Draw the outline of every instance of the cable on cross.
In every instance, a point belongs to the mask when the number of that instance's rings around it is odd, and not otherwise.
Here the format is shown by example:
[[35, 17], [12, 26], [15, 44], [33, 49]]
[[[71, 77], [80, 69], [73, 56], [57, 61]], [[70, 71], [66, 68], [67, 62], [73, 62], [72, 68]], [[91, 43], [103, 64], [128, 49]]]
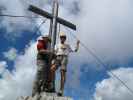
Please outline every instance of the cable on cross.
[[[21, 18], [41, 18], [43, 17], [38, 17], [26, 16], [22, 16], [14, 15], [4, 14], [0, 14], [0, 17], [8, 17]], [[38, 27], [36, 25], [36, 29], [35, 33], [38, 33], [41, 27], [47, 20], [46, 18]]]
[[43, 18], [41, 17], [35, 17], [29, 16], [25, 16], [21, 15], [23, 16], [14, 15], [4, 14], [0, 14], [0, 17], [8, 17], [21, 18]]
[[46, 19], [37, 27], [36, 28], [35, 34], [36, 33], [40, 32], [40, 29], [43, 24], [46, 23], [47, 19]]

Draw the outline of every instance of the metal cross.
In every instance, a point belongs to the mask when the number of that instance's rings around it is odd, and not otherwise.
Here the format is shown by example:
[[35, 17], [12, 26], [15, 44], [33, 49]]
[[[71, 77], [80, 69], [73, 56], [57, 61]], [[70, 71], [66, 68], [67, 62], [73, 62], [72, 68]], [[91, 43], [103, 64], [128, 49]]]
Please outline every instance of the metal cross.
[[32, 5], [30, 5], [28, 9], [33, 12], [37, 14], [47, 18], [51, 20], [50, 29], [50, 31], [51, 35], [50, 33], [51, 37], [51, 49], [54, 50], [54, 47], [56, 43], [56, 39], [57, 29], [57, 23], [59, 23], [70, 28], [74, 30], [76, 30], [76, 25], [75, 25], [68, 21], [62, 18], [58, 17], [58, 11], [59, 5], [57, 0], [54, 0], [53, 7], [53, 9], [52, 14], [37, 7]]

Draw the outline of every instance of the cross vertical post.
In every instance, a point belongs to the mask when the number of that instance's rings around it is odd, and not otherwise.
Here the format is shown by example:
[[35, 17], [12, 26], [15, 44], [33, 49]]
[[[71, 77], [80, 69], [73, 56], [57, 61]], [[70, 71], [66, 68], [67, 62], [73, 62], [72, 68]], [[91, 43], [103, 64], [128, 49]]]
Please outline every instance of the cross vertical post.
[[[57, 1], [58, 0], [54, 0], [53, 4], [52, 13], [53, 17], [50, 21], [49, 35], [51, 37], [51, 41], [50, 48], [54, 53], [54, 50], [56, 42], [57, 26], [57, 22], [58, 12], [59, 5]], [[55, 92], [55, 80], [53, 80], [52, 84], [52, 88], [54, 89]], [[50, 56], [50, 61], [52, 59]], [[55, 77], [54, 76], [54, 78], [55, 78]]]
[[52, 23], [53, 21], [52, 25], [52, 29], [51, 40], [51, 48], [53, 52], [54, 50], [54, 49], [56, 42], [57, 26], [57, 22], [58, 12], [59, 4], [58, 6], [58, 1], [56, 0], [54, 0], [53, 9], [53, 18]]

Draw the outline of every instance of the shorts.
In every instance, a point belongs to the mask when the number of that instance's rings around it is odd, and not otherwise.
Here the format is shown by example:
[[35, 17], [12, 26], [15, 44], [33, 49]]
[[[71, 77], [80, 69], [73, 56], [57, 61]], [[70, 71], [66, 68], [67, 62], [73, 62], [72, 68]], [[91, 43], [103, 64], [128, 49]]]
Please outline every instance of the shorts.
[[69, 56], [63, 55], [59, 55], [56, 57], [57, 58], [53, 60], [52, 63], [52, 64], [56, 64], [57, 69], [60, 67], [61, 72], [63, 69], [63, 71], [67, 71], [68, 57]]

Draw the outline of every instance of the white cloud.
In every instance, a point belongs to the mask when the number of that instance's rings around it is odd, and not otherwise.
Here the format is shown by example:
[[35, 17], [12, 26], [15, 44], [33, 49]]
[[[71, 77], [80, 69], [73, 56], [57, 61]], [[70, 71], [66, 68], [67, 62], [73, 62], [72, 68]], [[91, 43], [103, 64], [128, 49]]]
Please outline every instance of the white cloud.
[[[80, 5], [81, 11], [78, 17], [78, 19], [76, 19], [78, 27], [78, 31], [77, 35], [88, 47], [93, 48], [94, 48], [94, 52], [96, 52], [96, 54], [100, 55], [101, 59], [108, 61], [112, 60], [115, 61], [120, 61], [120, 63], [124, 63], [128, 58], [129, 60], [132, 56], [133, 52], [132, 44], [133, 40], [131, 37], [133, 37], [133, 33], [132, 35], [133, 30], [131, 26], [132, 26], [133, 21], [132, 20], [132, 5], [131, 0], [123, 0], [119, 1], [113, 0], [99, 0], [101, 1], [95, 0], [82, 0], [81, 2], [80, 0]], [[83, 54], [85, 55], [86, 54], [82, 53]], [[92, 58], [91, 56], [90, 59]]]
[[4, 72], [6, 67], [7, 67], [7, 63], [4, 61], [0, 61], [0, 74], [4, 74], [2, 73]]
[[[11, 1], [7, 0], [1, 0], [0, 2], [0, 6], [1, 6], [6, 9], [1, 10], [3, 11], [0, 12], [4, 14], [15, 15], [19, 15], [17, 16], [21, 15], [19, 16], [23, 15], [27, 15], [26, 11], [27, 7], [26, 9], [24, 5], [20, 0], [15, 0]], [[9, 34], [9, 32], [14, 32], [14, 34], [11, 35], [13, 35], [16, 33], [14, 31], [22, 29], [24, 29], [31, 23], [27, 23], [31, 20], [27, 19], [20, 19], [14, 18], [4, 17], [2, 20], [1, 25], [5, 27], [6, 27], [6, 28]]]
[[[110, 76], [109, 78], [105, 79], [100, 82], [99, 81], [96, 85], [96, 88], [94, 96], [94, 100], [132, 100], [133, 96], [133, 94], [124, 86], [119, 82], [121, 81], [119, 81], [109, 74]], [[120, 78], [129, 88], [133, 90], [133, 85], [132, 87], [133, 81], [133, 68], [121, 68], [119, 69], [111, 71]]]
[[[2, 78], [0, 80], [0, 100], [14, 100], [18, 97], [25, 95], [31, 95], [33, 80], [35, 75], [36, 69], [36, 52], [35, 43], [31, 43], [28, 48], [25, 49], [25, 54], [23, 55], [18, 55], [17, 59], [15, 60], [15, 64], [14, 66], [15, 68], [13, 72], [12, 73], [8, 71], [8, 70], [4, 68], [4, 72], [2, 74]], [[1, 66], [5, 66], [6, 64], [4, 61], [1, 65]]]
[[2, 53], [4, 54], [4, 58], [5, 57], [9, 60], [14, 61], [16, 59], [17, 55], [17, 50], [14, 48], [10, 48], [9, 51]]
[[[23, 34], [22, 31], [25, 30], [33, 31], [33, 30], [35, 27], [35, 21], [36, 19], [29, 18], [31, 19], [25, 18], [15, 18], [7, 17], [3, 17], [2, 16], [1, 21], [0, 27], [5, 28], [7, 32], [6, 31], [5, 37], [9, 39], [9, 38], [13, 40], [14, 40], [19, 37]], [[0, 0], [0, 7], [3, 8], [0, 12], [3, 14], [15, 15], [20, 16], [34, 16], [33, 13], [32, 14], [29, 10], [28, 12], [28, 7], [30, 3], [31, 2], [27, 2], [27, 0], [11, 0], [13, 1], [5, 0]]]

